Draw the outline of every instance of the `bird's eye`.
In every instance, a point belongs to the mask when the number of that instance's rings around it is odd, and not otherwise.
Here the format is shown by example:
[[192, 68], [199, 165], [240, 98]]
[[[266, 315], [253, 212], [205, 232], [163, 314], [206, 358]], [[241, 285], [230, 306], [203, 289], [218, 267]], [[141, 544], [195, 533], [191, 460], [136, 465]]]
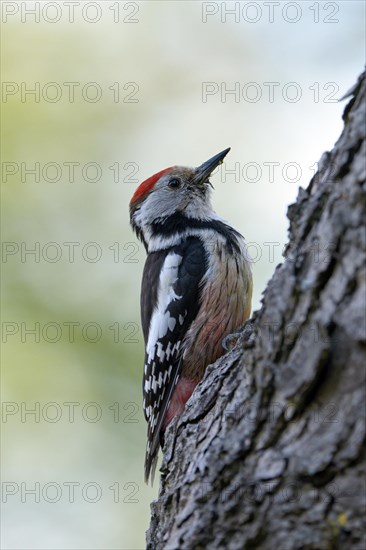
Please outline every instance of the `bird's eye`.
[[175, 189], [179, 188], [181, 186], [181, 182], [177, 177], [176, 179], [175, 177], [170, 179], [168, 185], [170, 188]]

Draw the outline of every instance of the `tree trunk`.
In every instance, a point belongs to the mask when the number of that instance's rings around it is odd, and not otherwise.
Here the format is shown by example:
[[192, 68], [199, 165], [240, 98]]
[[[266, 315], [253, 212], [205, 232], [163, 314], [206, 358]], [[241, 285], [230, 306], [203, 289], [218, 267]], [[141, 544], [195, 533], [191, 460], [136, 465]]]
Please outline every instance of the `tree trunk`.
[[152, 517], [146, 543], [150, 550], [233, 549], [291, 550], [296, 549], [365, 549], [365, 451], [363, 446], [365, 431], [365, 286], [366, 237], [365, 232], [365, 110], [366, 78], [364, 73], [351, 93], [352, 97], [343, 114], [345, 127], [332, 152], [322, 155], [318, 171], [306, 190], [300, 189], [297, 202], [289, 207], [290, 239], [283, 264], [278, 266], [265, 292], [262, 307], [244, 327], [236, 345], [229, 353], [208, 368], [204, 379], [195, 391], [182, 416], [173, 421], [166, 434], [159, 497], [151, 506]]

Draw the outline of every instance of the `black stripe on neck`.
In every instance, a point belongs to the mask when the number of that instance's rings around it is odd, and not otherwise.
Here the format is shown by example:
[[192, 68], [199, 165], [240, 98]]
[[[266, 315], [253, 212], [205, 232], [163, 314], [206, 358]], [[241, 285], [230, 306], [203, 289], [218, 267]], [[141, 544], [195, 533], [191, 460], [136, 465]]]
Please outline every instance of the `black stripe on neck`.
[[215, 219], [207, 220], [194, 219], [186, 216], [180, 212], [176, 212], [176, 213], [158, 222], [153, 223], [151, 226], [153, 236], [158, 236], [167, 237], [175, 233], [181, 233], [188, 229], [201, 229], [214, 230], [225, 238], [229, 252], [232, 253], [233, 250], [240, 253], [240, 248], [238, 243], [238, 239], [242, 238], [241, 234], [234, 229], [223, 222]]

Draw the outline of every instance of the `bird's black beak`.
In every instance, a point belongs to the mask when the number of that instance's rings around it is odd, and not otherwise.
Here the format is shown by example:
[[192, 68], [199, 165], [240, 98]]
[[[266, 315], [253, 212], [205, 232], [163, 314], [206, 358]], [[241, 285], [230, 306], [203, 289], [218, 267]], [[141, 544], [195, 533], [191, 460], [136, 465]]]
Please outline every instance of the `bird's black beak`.
[[200, 166], [196, 168], [193, 179], [194, 183], [198, 184], [202, 184], [206, 182], [209, 177], [216, 167], [220, 165], [227, 154], [230, 150], [230, 148], [227, 148], [204, 163]]

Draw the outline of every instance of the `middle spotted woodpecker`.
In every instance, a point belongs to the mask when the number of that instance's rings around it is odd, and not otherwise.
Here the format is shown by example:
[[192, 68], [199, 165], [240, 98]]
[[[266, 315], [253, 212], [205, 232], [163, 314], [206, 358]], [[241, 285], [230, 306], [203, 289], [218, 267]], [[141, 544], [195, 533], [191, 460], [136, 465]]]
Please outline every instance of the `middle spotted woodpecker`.
[[146, 349], [143, 382], [144, 414], [148, 424], [147, 444], [145, 462], [145, 481], [154, 476], [159, 447], [165, 429], [174, 416], [181, 414], [196, 385], [202, 380], [206, 368], [224, 353], [222, 342], [224, 336], [230, 334], [249, 317], [251, 307], [252, 281], [250, 264], [243, 237], [213, 211], [210, 200], [211, 188], [210, 175], [223, 160], [230, 149], [226, 149], [197, 168], [175, 166], [162, 170], [139, 185], [130, 202], [130, 218], [132, 227], [146, 248], [147, 256], [142, 279], [141, 298], [141, 318]]

